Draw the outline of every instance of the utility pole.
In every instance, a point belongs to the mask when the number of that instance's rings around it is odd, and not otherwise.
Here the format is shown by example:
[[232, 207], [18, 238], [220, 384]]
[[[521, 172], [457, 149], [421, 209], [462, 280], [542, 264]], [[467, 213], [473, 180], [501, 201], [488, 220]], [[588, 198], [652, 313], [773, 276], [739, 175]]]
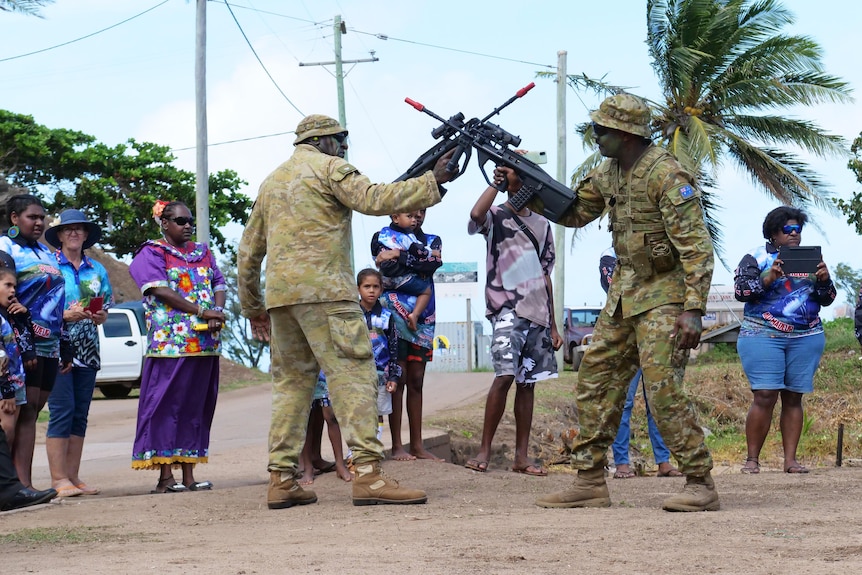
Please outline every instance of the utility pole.
[[[566, 124], [567, 51], [558, 51], [557, 84], [557, 162], [556, 179], [560, 182], [567, 183], [566, 172], [567, 131]], [[554, 309], [558, 320], [563, 312], [565, 299], [565, 272], [566, 228], [558, 224], [554, 224], [556, 261], [554, 271]], [[564, 352], [562, 348], [556, 352], [557, 366], [564, 366]]]
[[[342, 60], [342, 35], [347, 34], [347, 27], [339, 14], [334, 17], [334, 41], [335, 61], [313, 62], [306, 63], [300, 62], [298, 66], [321, 66], [334, 65], [337, 90], [339, 123], [347, 130], [347, 124], [345, 108], [343, 63], [352, 64], [370, 62], [376, 62], [380, 59], [375, 57], [373, 50], [371, 53], [372, 57], [367, 59], [347, 60]], [[344, 158], [347, 159], [347, 153]]]
[[207, 0], [197, 0], [196, 7], [196, 45], [195, 68], [196, 134], [196, 208], [195, 213], [197, 242], [208, 243], [210, 234], [209, 219], [208, 158], [208, 146], [206, 100], [206, 6]]

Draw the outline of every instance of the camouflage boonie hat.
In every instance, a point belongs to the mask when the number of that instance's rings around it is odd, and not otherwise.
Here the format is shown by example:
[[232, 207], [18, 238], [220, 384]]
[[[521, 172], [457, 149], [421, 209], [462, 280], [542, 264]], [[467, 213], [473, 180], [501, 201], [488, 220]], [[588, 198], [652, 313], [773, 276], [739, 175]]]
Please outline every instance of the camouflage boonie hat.
[[339, 134], [346, 134], [349, 132], [341, 126], [337, 120], [321, 114], [312, 114], [304, 118], [298, 125], [295, 131], [296, 137], [294, 146], [310, 138]]
[[643, 100], [636, 96], [629, 94], [623, 93], [608, 97], [602, 102], [599, 109], [590, 113], [591, 120], [597, 124], [605, 127], [622, 131], [647, 138], [651, 136], [650, 123], [650, 110]]

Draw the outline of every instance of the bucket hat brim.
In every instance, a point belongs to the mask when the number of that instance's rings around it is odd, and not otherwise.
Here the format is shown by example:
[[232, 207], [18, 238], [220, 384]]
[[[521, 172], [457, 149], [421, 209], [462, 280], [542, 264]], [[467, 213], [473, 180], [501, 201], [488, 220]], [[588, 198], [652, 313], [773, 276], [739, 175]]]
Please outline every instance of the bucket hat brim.
[[650, 126], [646, 125], [625, 122], [614, 118], [604, 113], [600, 110], [595, 110], [590, 113], [590, 118], [594, 123], [607, 128], [614, 129], [646, 138], [651, 136]]
[[59, 239], [58, 233], [64, 226], [71, 225], [84, 225], [89, 235], [82, 245], [82, 249], [88, 249], [100, 241], [102, 232], [100, 227], [87, 219], [82, 211], [75, 209], [67, 209], [62, 212], [53, 225], [46, 230], [44, 234], [45, 240], [54, 247], [60, 249], [62, 244]]

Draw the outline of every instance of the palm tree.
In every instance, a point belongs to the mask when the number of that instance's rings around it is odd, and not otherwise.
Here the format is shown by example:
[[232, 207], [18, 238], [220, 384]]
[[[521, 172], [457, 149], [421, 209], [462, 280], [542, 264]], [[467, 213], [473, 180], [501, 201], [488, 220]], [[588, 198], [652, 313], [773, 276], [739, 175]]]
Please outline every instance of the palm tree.
[[0, 11], [11, 12], [15, 12], [42, 17], [38, 10], [45, 5], [53, 3], [55, 0], [0, 0]]
[[[783, 116], [775, 110], [792, 106], [811, 106], [825, 102], [851, 102], [849, 84], [823, 71], [820, 46], [809, 37], [783, 35], [780, 29], [793, 23], [795, 17], [775, 0], [647, 0], [647, 42], [665, 102], [648, 102], [652, 109], [654, 141], [667, 148], [703, 184], [706, 219], [717, 249], [721, 253], [721, 229], [714, 215], [717, 205], [716, 174], [724, 162], [734, 163], [750, 176], [755, 186], [782, 203], [803, 208], [812, 205], [835, 211], [825, 184], [797, 154], [782, 148], [791, 146], [821, 156], [847, 155], [847, 144], [841, 137], [828, 134], [810, 121]], [[582, 75], [568, 77], [572, 87], [586, 87], [602, 92], [617, 92], [623, 89]], [[595, 153], [574, 175], [579, 178], [600, 159]], [[588, 145], [593, 139], [587, 127], [580, 128]]]

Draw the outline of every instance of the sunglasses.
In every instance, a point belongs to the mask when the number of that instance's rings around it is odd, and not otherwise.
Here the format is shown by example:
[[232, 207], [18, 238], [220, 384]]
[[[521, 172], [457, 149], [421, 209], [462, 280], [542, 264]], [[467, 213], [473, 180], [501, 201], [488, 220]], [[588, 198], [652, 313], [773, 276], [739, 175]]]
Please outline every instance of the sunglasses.
[[339, 144], [343, 144], [347, 139], [348, 138], [348, 134], [344, 133], [339, 133], [337, 134], [333, 134], [332, 136]]
[[794, 232], [798, 233], [797, 234], [801, 233], [802, 225], [798, 224], [791, 224], [789, 225], [785, 225], [782, 227], [782, 231], [785, 235], [789, 235]]
[[181, 217], [167, 218], [175, 223], [180, 226], [190, 225], [194, 226], [195, 221], [193, 217], [185, 217], [179, 216]]
[[610, 129], [593, 122], [592, 125], [592, 129], [596, 137], [602, 136], [608, 133]]

